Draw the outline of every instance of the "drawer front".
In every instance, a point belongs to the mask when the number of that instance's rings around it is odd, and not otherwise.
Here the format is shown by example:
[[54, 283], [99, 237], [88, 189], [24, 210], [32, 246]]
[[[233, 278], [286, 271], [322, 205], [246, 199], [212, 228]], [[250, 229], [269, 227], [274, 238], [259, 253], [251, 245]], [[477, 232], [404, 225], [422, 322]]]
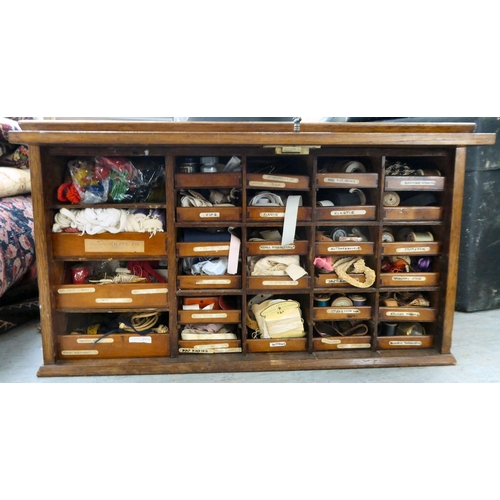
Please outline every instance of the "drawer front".
[[335, 188], [378, 188], [378, 174], [346, 173], [322, 173], [317, 175], [317, 181], [318, 187]]
[[307, 339], [305, 338], [293, 339], [251, 339], [247, 340], [247, 352], [253, 353], [266, 352], [264, 353], [281, 352], [301, 352], [307, 350]]
[[164, 258], [167, 254], [167, 237], [166, 233], [158, 233], [150, 238], [150, 233], [124, 233], [114, 234], [108, 233], [96, 235], [85, 235], [81, 236], [76, 234], [60, 233], [52, 233], [52, 240], [54, 258], [82, 258], [93, 259], [108, 258], [115, 256], [121, 259], [134, 258], [143, 258], [160, 257]]
[[264, 277], [261, 276], [257, 277], [248, 277], [248, 289], [255, 290], [265, 289], [274, 290], [290, 290], [305, 289], [309, 287], [310, 281], [310, 277], [304, 277], [294, 281], [288, 277], [266, 276]]
[[421, 220], [438, 221], [443, 219], [443, 207], [384, 207], [382, 210], [383, 218], [389, 221], [412, 220]]
[[[343, 280], [338, 277], [335, 273], [324, 274], [320, 274], [315, 277], [315, 287], [321, 288], [338, 287], [350, 287], [354, 289], [359, 289], [347, 283]], [[365, 282], [365, 276], [362, 274], [352, 274], [348, 276], [350, 276], [354, 279], [358, 280], [361, 284]]]
[[423, 322], [427, 322], [436, 321], [436, 312], [434, 308], [428, 308], [412, 307], [408, 308], [398, 307], [395, 308], [381, 307], [379, 309], [381, 321], [394, 322], [412, 321]]
[[370, 242], [324, 242], [315, 244], [316, 251], [316, 255], [324, 256], [325, 255], [372, 255], [374, 252], [374, 243]]
[[166, 285], [152, 284], [144, 284], [77, 285], [64, 285], [56, 288], [56, 307], [59, 309], [117, 309], [124, 308], [128, 309], [133, 308], [164, 308], [168, 307], [168, 289]]
[[286, 245], [281, 245], [281, 242], [277, 241], [255, 242], [247, 242], [247, 255], [307, 255], [309, 252], [309, 241], [296, 241], [292, 244]]
[[396, 242], [394, 243], [382, 243], [382, 255], [438, 255], [441, 251], [441, 242], [417, 242], [413, 243], [403, 242]]
[[241, 323], [241, 311], [237, 310], [216, 310], [208, 311], [198, 310], [196, 311], [178, 311], [178, 321], [182, 324], [192, 324], [221, 323]]
[[196, 243], [178, 243], [176, 245], [178, 257], [214, 257], [229, 256], [230, 242], [198, 242]]
[[169, 345], [170, 337], [168, 334], [154, 334], [142, 336], [137, 334], [115, 334], [105, 338], [95, 345], [91, 345], [102, 336], [96, 335], [64, 335], [58, 337], [58, 355], [59, 359], [103, 359], [126, 358], [167, 357], [171, 354]]
[[241, 289], [241, 276], [223, 275], [225, 276], [178, 276], [178, 284], [179, 288], [184, 290], [197, 289]]
[[436, 176], [387, 176], [385, 179], [385, 189], [389, 191], [441, 191], [444, 189], [445, 179], [444, 177]]
[[290, 175], [279, 175], [257, 174], [247, 174], [247, 187], [253, 189], [277, 190], [281, 189], [294, 190], [308, 190], [310, 185], [310, 180], [308, 176]]
[[439, 273], [382, 273], [380, 279], [380, 285], [383, 287], [396, 287], [400, 286], [403, 287], [414, 286], [421, 287], [436, 286], [439, 282]]
[[[283, 221], [285, 216], [286, 207], [257, 207], [253, 206], [251, 207], [247, 207], [247, 217], [249, 221], [260, 222], [266, 222]], [[312, 210], [310, 207], [299, 207], [298, 210], [297, 220], [303, 222], [307, 222], [311, 220]]]
[[343, 350], [364, 349], [370, 349], [372, 340], [370, 336], [363, 336], [361, 337], [339, 337], [317, 338], [313, 338], [313, 346], [315, 351]]
[[242, 353], [241, 340], [205, 340], [187, 341], [179, 340], [178, 344], [179, 346], [179, 354], [219, 354]]
[[378, 337], [378, 349], [408, 349], [429, 348], [433, 348], [433, 336], [391, 336], [387, 337]]
[[375, 220], [376, 216], [376, 206], [364, 206], [338, 207], [317, 207], [316, 210], [318, 220], [325, 221], [354, 220]]
[[175, 179], [175, 187], [178, 189], [200, 189], [201, 187], [206, 188], [224, 188], [241, 187], [242, 181], [242, 177], [241, 173], [210, 173], [188, 174], [176, 174]]
[[330, 320], [334, 321], [343, 320], [371, 319], [372, 315], [372, 308], [369, 306], [364, 306], [356, 307], [358, 306], [346, 307], [336, 307], [330, 306], [328, 307], [317, 307], [313, 308], [313, 318], [316, 320]]
[[220, 222], [240, 222], [242, 219], [242, 209], [239, 207], [234, 207], [215, 206], [211, 207], [179, 207], [176, 209], [178, 222], [214, 222], [212, 221]]

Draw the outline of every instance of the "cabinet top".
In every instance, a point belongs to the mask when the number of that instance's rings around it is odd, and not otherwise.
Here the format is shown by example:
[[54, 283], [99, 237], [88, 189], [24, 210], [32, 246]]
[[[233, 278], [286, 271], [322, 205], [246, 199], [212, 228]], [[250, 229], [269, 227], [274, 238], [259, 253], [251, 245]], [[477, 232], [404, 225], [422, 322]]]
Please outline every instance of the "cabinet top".
[[496, 134], [473, 133], [477, 125], [473, 123], [376, 123], [372, 122], [360, 123], [300, 123], [300, 131], [294, 131], [294, 123], [246, 122], [172, 122], [122, 121], [20, 121], [21, 131], [11, 131], [8, 139], [12, 144], [43, 145], [149, 145], [164, 146], [187, 145], [194, 146], [199, 145], [224, 146], [234, 145], [257, 146], [288, 145], [332, 146], [337, 145], [381, 145], [401, 145], [416, 146], [425, 145], [448, 146], [490, 145], [495, 143]]

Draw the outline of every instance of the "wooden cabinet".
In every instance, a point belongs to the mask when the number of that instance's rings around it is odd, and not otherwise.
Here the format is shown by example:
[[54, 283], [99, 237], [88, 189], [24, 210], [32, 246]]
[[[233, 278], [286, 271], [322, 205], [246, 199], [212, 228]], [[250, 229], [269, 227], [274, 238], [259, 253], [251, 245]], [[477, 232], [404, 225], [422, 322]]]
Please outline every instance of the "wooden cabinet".
[[[65, 376], [330, 369], [342, 368], [449, 365], [457, 362], [451, 352], [466, 147], [495, 143], [495, 134], [474, 134], [474, 124], [417, 124], [329, 123], [303, 124], [298, 132], [287, 123], [201, 123], [41, 122], [21, 122], [22, 131], [10, 133], [11, 142], [29, 145], [32, 178], [44, 362], [38, 376]], [[68, 165], [72, 160], [102, 158], [139, 162], [152, 159], [164, 170], [159, 198], [74, 204], [59, 201], [57, 192], [68, 179]], [[67, 210], [111, 210], [158, 212], [163, 220], [162, 230], [150, 232], [124, 231], [90, 234], [84, 231], [53, 233], [56, 216]], [[147, 282], [72, 282], [72, 271], [79, 266], [111, 263], [152, 273], [162, 261], [164, 281], [150, 274]], [[290, 327], [299, 329], [266, 338], [253, 315], [252, 304], [272, 299], [284, 300], [301, 317]], [[214, 171], [188, 171], [181, 167], [187, 160], [199, 165], [202, 158], [215, 161]], [[279, 266], [301, 268], [299, 275], [275, 273], [269, 261], [278, 256]], [[129, 329], [137, 317], [155, 319], [154, 329]], [[193, 271], [197, 265], [227, 263], [223, 272]], [[339, 260], [362, 262], [362, 267], [340, 272]], [[230, 171], [223, 171], [231, 161], [240, 166]], [[293, 230], [293, 240], [284, 242], [283, 235]], [[266, 265], [270, 266], [262, 275], [255, 271]], [[200, 325], [213, 325], [200, 335]]]

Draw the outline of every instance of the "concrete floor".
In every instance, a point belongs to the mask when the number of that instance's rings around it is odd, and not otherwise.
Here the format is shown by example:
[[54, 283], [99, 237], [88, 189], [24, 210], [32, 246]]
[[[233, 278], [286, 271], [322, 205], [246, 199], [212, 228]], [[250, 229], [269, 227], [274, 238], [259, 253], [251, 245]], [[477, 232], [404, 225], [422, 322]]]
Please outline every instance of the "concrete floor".
[[39, 321], [33, 321], [6, 333], [0, 335], [0, 383], [177, 383], [363, 383], [491, 383], [500, 382], [500, 309], [471, 313], [456, 312], [453, 335], [452, 352], [457, 360], [457, 365], [443, 367], [387, 368], [368, 369], [303, 371], [259, 373], [191, 374], [184, 375], [75, 377], [37, 378], [36, 373], [42, 362], [41, 335], [38, 329]]

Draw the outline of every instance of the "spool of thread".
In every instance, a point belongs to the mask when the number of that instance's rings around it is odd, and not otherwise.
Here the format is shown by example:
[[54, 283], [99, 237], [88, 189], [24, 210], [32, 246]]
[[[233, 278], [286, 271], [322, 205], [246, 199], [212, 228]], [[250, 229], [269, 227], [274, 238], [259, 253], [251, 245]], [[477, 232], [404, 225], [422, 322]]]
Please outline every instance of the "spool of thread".
[[347, 160], [343, 160], [345, 161], [336, 162], [333, 166], [329, 171], [334, 172], [339, 172], [354, 173], [358, 172], [361, 173], [365, 173], [366, 169], [362, 163], [357, 161]]
[[190, 157], [185, 157], [179, 167], [179, 173], [187, 173], [189, 174], [196, 173], [198, 169], [198, 165], [194, 158]]
[[425, 335], [425, 329], [422, 324], [418, 323], [400, 323], [396, 331], [396, 335], [401, 336], [418, 336]]
[[407, 241], [420, 242], [430, 242], [434, 241], [434, 238], [431, 232], [409, 232], [407, 236]]
[[391, 243], [395, 241], [394, 235], [391, 233], [387, 231], [384, 231], [382, 234], [382, 242], [384, 242]]
[[340, 238], [343, 237], [347, 237], [347, 233], [344, 229], [340, 228], [334, 228], [332, 231], [330, 236], [332, 240], [336, 242], [340, 241]]
[[366, 297], [365, 297], [361, 295], [350, 295], [349, 297], [352, 302], [354, 306], [360, 306], [358, 307], [364, 306], [366, 305], [366, 301], [367, 301]]
[[334, 295], [332, 298], [331, 306], [338, 307], [351, 307], [353, 306], [353, 302], [351, 299], [344, 295]]
[[398, 231], [397, 236], [397, 241], [408, 241], [408, 235], [412, 233], [414, 231], [410, 228], [408, 227], [404, 227]]
[[395, 336], [398, 325], [397, 323], [383, 323], [383, 325], [382, 332], [383, 336]]
[[384, 206], [393, 207], [397, 206], [400, 204], [401, 200], [399, 195], [395, 192], [387, 192], [384, 194], [384, 198], [383, 202]]
[[328, 307], [330, 302], [331, 296], [326, 294], [324, 295], [316, 295], [314, 298], [314, 303], [315, 307]]

